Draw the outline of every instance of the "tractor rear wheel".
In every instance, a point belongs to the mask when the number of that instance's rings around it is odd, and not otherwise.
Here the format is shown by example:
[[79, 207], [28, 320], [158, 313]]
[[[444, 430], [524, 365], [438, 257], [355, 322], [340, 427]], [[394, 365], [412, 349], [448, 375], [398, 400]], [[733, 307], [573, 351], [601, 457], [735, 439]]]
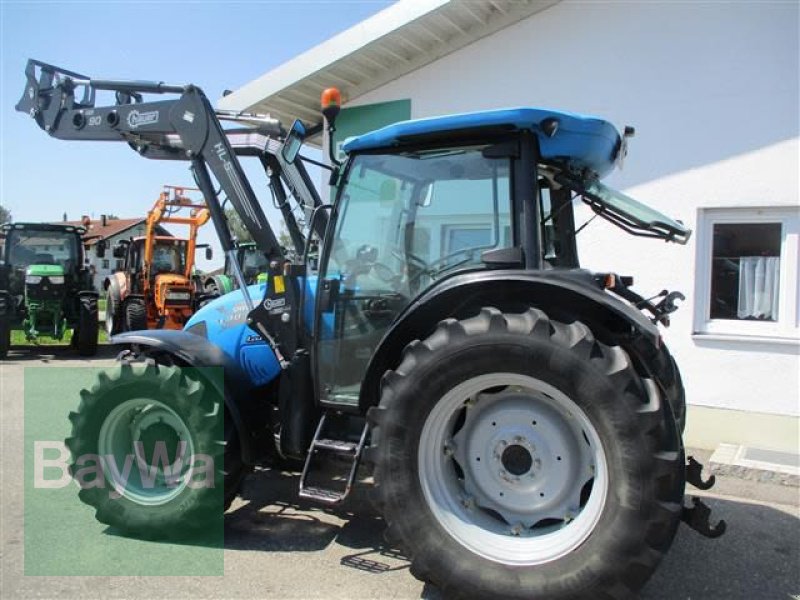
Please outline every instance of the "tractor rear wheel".
[[679, 523], [684, 484], [682, 447], [654, 385], [645, 385], [624, 350], [597, 342], [589, 328], [580, 322], [559, 323], [535, 308], [519, 315], [485, 307], [478, 316], [464, 320], [447, 319], [425, 340], [409, 344], [398, 367], [384, 376], [380, 404], [368, 412], [373, 428], [369, 459], [374, 462], [378, 501], [388, 525], [386, 539], [411, 557], [413, 575], [438, 586], [446, 597], [561, 598], [631, 598], [648, 579], [671, 544]]
[[98, 309], [97, 298], [93, 296], [81, 296], [79, 299], [79, 310], [78, 323], [73, 335], [76, 341], [75, 345], [80, 356], [93, 356], [97, 353], [99, 325], [98, 318]]
[[126, 331], [136, 331], [148, 329], [147, 318], [147, 310], [144, 300], [137, 298], [128, 298], [125, 303], [125, 327]]
[[11, 329], [9, 321], [6, 319], [0, 319], [0, 360], [5, 359], [10, 349]]
[[[223, 499], [222, 486], [217, 484], [225, 479], [223, 455], [226, 447], [223, 428], [224, 402], [222, 397], [193, 370], [151, 363], [146, 365], [122, 364], [111, 372], [101, 372], [92, 390], [82, 390], [79, 409], [69, 415], [72, 426], [71, 436], [65, 442], [72, 455], [71, 473], [81, 488], [78, 498], [96, 510], [95, 516], [99, 521], [127, 533], [148, 538], [182, 538], [200, 533], [214, 525], [222, 525]], [[96, 467], [99, 461], [102, 465], [99, 474]]]

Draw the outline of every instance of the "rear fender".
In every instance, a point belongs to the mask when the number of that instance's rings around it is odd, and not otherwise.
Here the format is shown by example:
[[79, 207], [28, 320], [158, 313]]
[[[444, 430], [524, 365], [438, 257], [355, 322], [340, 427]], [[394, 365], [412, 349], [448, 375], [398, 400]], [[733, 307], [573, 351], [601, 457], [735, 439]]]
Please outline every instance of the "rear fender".
[[267, 430], [269, 404], [262, 398], [253, 392], [246, 375], [235, 361], [218, 347], [201, 336], [178, 330], [151, 330], [146, 332], [131, 332], [113, 336], [110, 340], [112, 344], [133, 344], [138, 346], [143, 354], [166, 354], [173, 358], [178, 364], [197, 368], [201, 371], [207, 368], [222, 367], [224, 376], [224, 384], [221, 389], [218, 378], [208, 378], [222, 397], [239, 434], [243, 462], [252, 465], [261, 453], [260, 446], [265, 441], [261, 439]]
[[374, 352], [361, 386], [359, 407], [362, 412], [378, 402], [380, 395], [380, 381], [384, 373], [398, 364], [403, 350], [407, 344], [416, 339], [423, 339], [432, 333], [438, 322], [447, 318], [465, 318], [476, 315], [482, 306], [493, 306], [509, 312], [521, 312], [530, 307], [540, 308], [554, 319], [567, 322], [578, 319], [590, 325], [598, 339], [607, 343], [625, 345], [646, 362], [656, 354], [661, 343], [660, 332], [642, 313], [617, 297], [599, 288], [594, 281], [594, 274], [583, 270], [529, 272], [514, 270], [494, 270], [457, 275], [444, 280], [411, 303], [399, 316], [383, 338]]

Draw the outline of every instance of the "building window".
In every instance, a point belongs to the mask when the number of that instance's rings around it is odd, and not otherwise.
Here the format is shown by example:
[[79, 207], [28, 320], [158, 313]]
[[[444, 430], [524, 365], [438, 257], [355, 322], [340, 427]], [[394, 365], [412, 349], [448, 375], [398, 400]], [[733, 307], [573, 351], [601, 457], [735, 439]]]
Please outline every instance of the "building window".
[[117, 259], [116, 262], [116, 270], [119, 271], [123, 270], [124, 266], [124, 260], [122, 259]]
[[699, 334], [722, 334], [776, 337], [798, 337], [798, 210], [777, 208], [738, 209], [701, 209], [698, 221], [695, 323], [695, 332]]
[[493, 246], [492, 238], [492, 234], [490, 226], [483, 226], [477, 225], [465, 226], [445, 225], [444, 229], [446, 233], [442, 238], [444, 245], [443, 254], [447, 255], [471, 248], [488, 248]]
[[109, 261], [108, 259], [104, 259], [103, 261], [102, 259], [102, 268], [105, 269], [109, 269]]

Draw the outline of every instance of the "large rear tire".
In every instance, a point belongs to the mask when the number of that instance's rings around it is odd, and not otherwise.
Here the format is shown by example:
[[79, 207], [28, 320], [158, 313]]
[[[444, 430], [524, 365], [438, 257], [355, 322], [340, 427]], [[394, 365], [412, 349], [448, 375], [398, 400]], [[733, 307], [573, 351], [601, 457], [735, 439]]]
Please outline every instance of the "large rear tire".
[[680, 519], [684, 483], [682, 447], [655, 385], [645, 384], [622, 349], [597, 342], [589, 328], [579, 322], [568, 324], [552, 321], [539, 309], [511, 315], [487, 307], [474, 319], [443, 321], [431, 337], [409, 345], [398, 368], [385, 374], [379, 406], [368, 412], [373, 429], [368, 458], [374, 462], [377, 497], [388, 525], [387, 540], [409, 554], [414, 576], [437, 585], [447, 598], [632, 598], [654, 570], [672, 542]]
[[[224, 459], [227, 442], [223, 436], [224, 402], [218, 393], [191, 369], [152, 364], [144, 365], [123, 364], [110, 373], [102, 372], [92, 390], [82, 390], [80, 408], [69, 416], [72, 426], [71, 436], [65, 442], [72, 455], [71, 474], [79, 484], [87, 479], [81, 469], [90, 468], [97, 456], [112, 456], [118, 469], [104, 468], [99, 476], [101, 485], [82, 485], [79, 497], [83, 502], [95, 508], [97, 520], [127, 533], [147, 538], [181, 538], [199, 533], [213, 524], [220, 524], [224, 503], [218, 482], [226, 481]], [[126, 477], [124, 467], [126, 460], [132, 461]], [[158, 459], [159, 444], [165, 461]], [[166, 462], [171, 474], [163, 467]]]
[[125, 327], [126, 331], [138, 331], [148, 329], [147, 316], [147, 309], [144, 300], [140, 298], [128, 298], [125, 303]]
[[96, 296], [81, 296], [79, 299], [79, 314], [77, 327], [73, 334], [76, 340], [76, 348], [80, 356], [93, 356], [97, 354], [99, 328], [98, 313], [98, 305]]

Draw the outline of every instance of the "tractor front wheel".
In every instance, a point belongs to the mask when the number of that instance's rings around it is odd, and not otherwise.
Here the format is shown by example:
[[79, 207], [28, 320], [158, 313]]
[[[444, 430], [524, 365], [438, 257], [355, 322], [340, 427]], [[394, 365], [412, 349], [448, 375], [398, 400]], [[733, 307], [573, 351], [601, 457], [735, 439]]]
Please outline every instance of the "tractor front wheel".
[[78, 498], [95, 509], [97, 519], [126, 533], [149, 538], [181, 538], [199, 533], [222, 522], [224, 469], [231, 470], [224, 462], [226, 443], [223, 424], [225, 411], [223, 398], [192, 369], [154, 364], [122, 364], [112, 372], [101, 372], [92, 390], [82, 390], [80, 408], [69, 416], [72, 426], [71, 436], [65, 442], [72, 455], [71, 473], [81, 488]]
[[682, 450], [655, 386], [645, 384], [623, 349], [598, 342], [585, 324], [555, 322], [535, 308], [521, 314], [507, 314], [487, 307], [475, 318], [443, 321], [429, 338], [409, 344], [400, 365], [384, 377], [380, 404], [368, 413], [373, 429], [369, 458], [375, 463], [376, 494], [388, 525], [386, 540], [408, 553], [415, 576], [438, 586], [447, 598], [632, 598], [654, 570], [672, 542], [679, 523], [684, 484]]
[[147, 318], [147, 309], [144, 300], [137, 298], [128, 298], [125, 303], [125, 325], [126, 331], [138, 331], [148, 329]]
[[119, 295], [113, 292], [110, 285], [106, 293], [105, 328], [108, 337], [115, 335], [121, 331], [123, 315], [122, 310], [122, 304], [120, 300]]
[[79, 299], [79, 318], [77, 327], [73, 334], [76, 341], [75, 345], [80, 356], [94, 356], [97, 352], [99, 327], [97, 298], [93, 296], [81, 296]]

